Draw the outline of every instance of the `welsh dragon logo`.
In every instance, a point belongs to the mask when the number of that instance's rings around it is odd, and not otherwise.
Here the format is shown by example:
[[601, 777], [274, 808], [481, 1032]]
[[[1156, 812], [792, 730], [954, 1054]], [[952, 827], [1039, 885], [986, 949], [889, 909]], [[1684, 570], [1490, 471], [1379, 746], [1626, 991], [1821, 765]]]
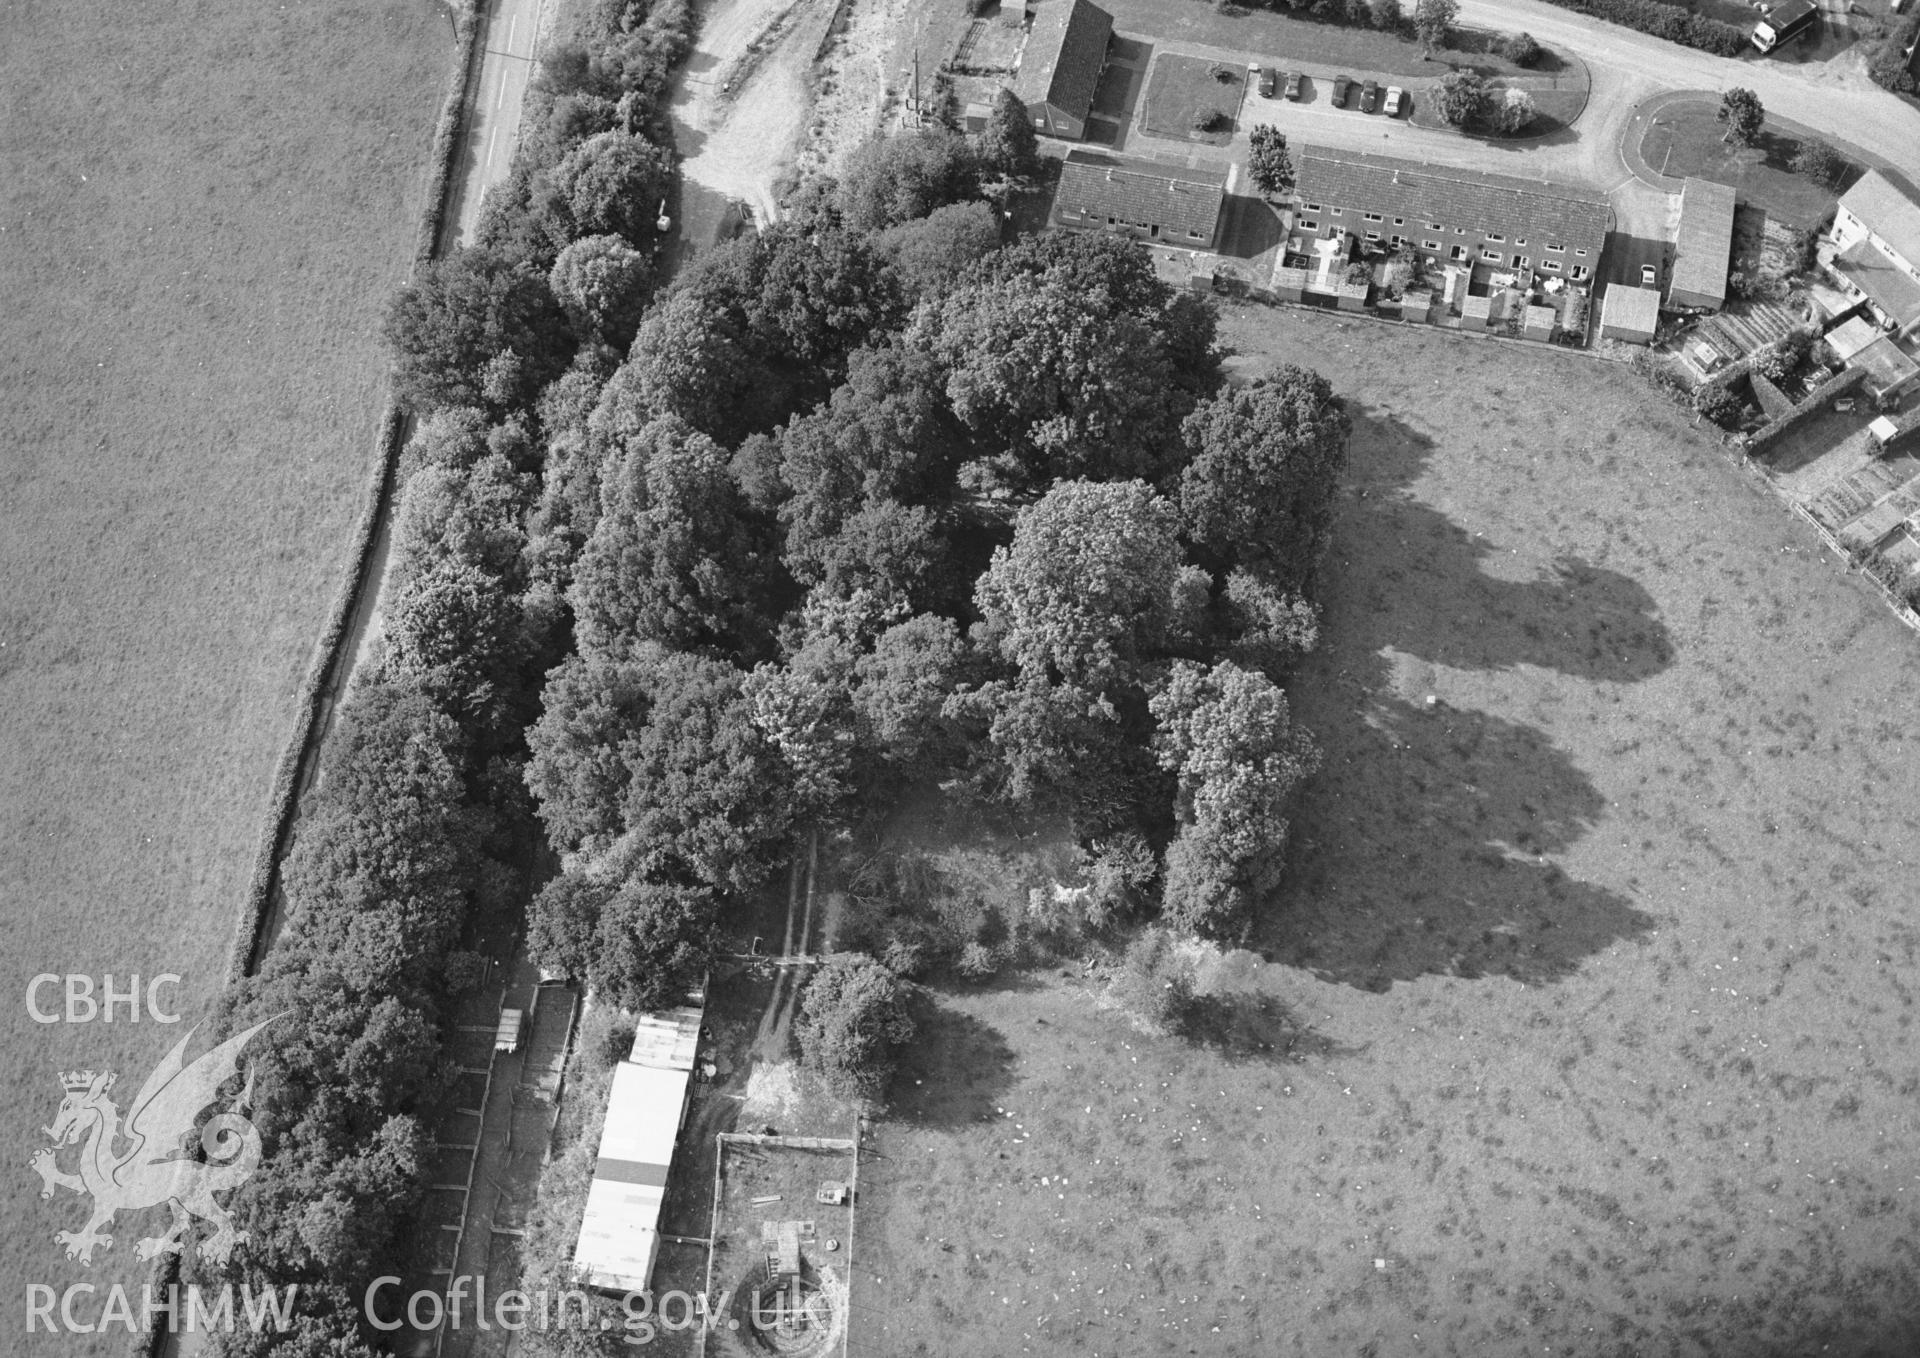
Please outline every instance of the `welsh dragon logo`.
[[[213, 1196], [245, 1183], [261, 1161], [261, 1140], [251, 1121], [238, 1111], [251, 1103], [252, 1076], [230, 1109], [208, 1118], [198, 1137], [206, 1162], [191, 1158], [183, 1144], [203, 1111], [215, 1102], [220, 1087], [239, 1073], [239, 1056], [248, 1041], [274, 1020], [269, 1019], [226, 1040], [186, 1065], [182, 1056], [195, 1030], [190, 1030], [161, 1061], [136, 1094], [124, 1120], [109, 1095], [117, 1077], [114, 1072], [62, 1072], [65, 1094], [52, 1125], [42, 1129], [54, 1144], [38, 1149], [28, 1164], [43, 1179], [42, 1199], [50, 1198], [56, 1185], [93, 1197], [93, 1212], [81, 1230], [55, 1232], [68, 1257], [90, 1267], [95, 1249], [110, 1249], [114, 1238], [102, 1232], [119, 1212], [138, 1212], [165, 1203], [171, 1208], [172, 1224], [167, 1234], [139, 1239], [134, 1251], [141, 1260], [184, 1251], [181, 1238], [194, 1215], [214, 1224], [214, 1234], [199, 1245], [202, 1257], [218, 1265], [247, 1237]], [[78, 1175], [61, 1171], [56, 1160], [61, 1148], [82, 1143]]]

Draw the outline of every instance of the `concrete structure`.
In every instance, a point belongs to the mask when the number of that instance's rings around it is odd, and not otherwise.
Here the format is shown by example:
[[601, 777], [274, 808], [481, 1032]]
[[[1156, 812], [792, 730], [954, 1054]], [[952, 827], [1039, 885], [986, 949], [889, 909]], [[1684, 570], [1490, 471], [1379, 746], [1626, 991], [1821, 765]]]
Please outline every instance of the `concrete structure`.
[[1594, 276], [1612, 216], [1605, 198], [1548, 183], [1432, 165], [1391, 157], [1304, 145], [1296, 148], [1296, 194], [1301, 204], [1295, 228], [1303, 235], [1323, 237], [1344, 231], [1383, 249], [1409, 248], [1430, 263], [1481, 264], [1502, 270], [1537, 273], [1585, 284]]
[[1523, 323], [1523, 334], [1526, 338], [1544, 341], [1550, 340], [1558, 324], [1558, 311], [1554, 307], [1539, 305], [1528, 305], [1525, 309]]
[[1461, 304], [1461, 330], [1484, 331], [1488, 329], [1492, 313], [1493, 298], [1489, 294], [1468, 295]]
[[575, 1267], [590, 1287], [623, 1293], [648, 1288], [659, 1244], [659, 1215], [676, 1142], [686, 1111], [703, 1010], [689, 1006], [641, 1019], [630, 1055], [614, 1072], [603, 1131], [574, 1256]]
[[1823, 338], [1840, 362], [1845, 363], [1850, 360], [1858, 353], [1881, 338], [1881, 333], [1871, 322], [1859, 316], [1853, 316], [1826, 332]]
[[1112, 17], [1087, 0], [1039, 0], [1017, 68], [1012, 89], [1026, 106], [1037, 133], [1070, 140], [1083, 139], [1094, 94], [1104, 68], [1112, 30]]
[[1666, 299], [1673, 308], [1719, 310], [1725, 303], [1730, 265], [1736, 197], [1733, 188], [1695, 177], [1684, 181], [1674, 263]]
[[1221, 178], [1206, 171], [1167, 167], [1149, 171], [1129, 168], [1109, 158], [1083, 159], [1086, 153], [1077, 152], [1063, 165], [1054, 202], [1053, 221], [1062, 226], [1116, 231], [1146, 241], [1200, 251], [1211, 249], [1217, 237], [1225, 190]]
[[1831, 266], [1851, 295], [1864, 300], [1883, 326], [1902, 336], [1920, 332], [1920, 204], [1910, 200], [1877, 171], [1869, 169], [1840, 201], [1831, 233], [1834, 256]]
[[1854, 355], [1847, 366], [1862, 368], [1866, 374], [1862, 387], [1875, 401], [1895, 398], [1908, 389], [1920, 376], [1920, 367], [1888, 337], [1883, 335]]
[[1661, 296], [1658, 289], [1635, 287], [1614, 283], [1608, 285], [1602, 297], [1601, 337], [1633, 343], [1649, 343], [1653, 340], [1658, 324]]

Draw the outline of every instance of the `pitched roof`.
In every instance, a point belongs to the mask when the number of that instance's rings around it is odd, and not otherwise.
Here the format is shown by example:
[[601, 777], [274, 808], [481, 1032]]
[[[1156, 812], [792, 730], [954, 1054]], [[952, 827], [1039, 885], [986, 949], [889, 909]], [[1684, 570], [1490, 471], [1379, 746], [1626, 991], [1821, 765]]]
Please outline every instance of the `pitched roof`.
[[1904, 330], [1920, 322], [1920, 285], [1899, 269], [1872, 242], [1862, 239], [1835, 259], [1835, 268], [1862, 291]]
[[1084, 119], [1090, 110], [1112, 31], [1112, 16], [1086, 0], [1041, 0], [1016, 69], [1014, 91], [1025, 104], [1049, 104], [1074, 118]]
[[1432, 165], [1400, 158], [1303, 145], [1297, 149], [1296, 192], [1302, 199], [1425, 222], [1439, 221], [1449, 228], [1464, 226], [1588, 250], [1597, 255], [1603, 244], [1610, 212], [1605, 198], [1551, 183]]
[[1658, 329], [1660, 294], [1656, 289], [1628, 286], [1613, 282], [1607, 286], [1603, 300], [1602, 328], [1619, 328], [1650, 335]]
[[1070, 160], [1063, 165], [1055, 200], [1056, 212], [1077, 214], [1104, 221], [1108, 216], [1129, 224], [1159, 225], [1169, 238], [1178, 233], [1199, 232], [1202, 239], [1212, 240], [1224, 199], [1224, 188], [1217, 180], [1137, 172], [1108, 165]]
[[1920, 266], [1920, 206], [1897, 189], [1876, 170], [1869, 169], [1841, 199], [1841, 205], [1889, 244], [1911, 264]]
[[1731, 187], [1698, 178], [1685, 179], [1670, 292], [1684, 292], [1692, 296], [1706, 296], [1722, 302], [1726, 295], [1737, 193]]

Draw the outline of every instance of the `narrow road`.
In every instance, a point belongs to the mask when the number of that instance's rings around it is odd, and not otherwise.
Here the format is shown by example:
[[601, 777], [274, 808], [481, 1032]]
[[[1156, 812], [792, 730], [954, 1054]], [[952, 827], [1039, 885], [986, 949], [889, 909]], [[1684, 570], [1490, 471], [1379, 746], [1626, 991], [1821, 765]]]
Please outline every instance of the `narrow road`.
[[478, 221], [486, 190], [506, 177], [518, 134], [525, 92], [532, 73], [544, 0], [492, 0], [488, 7], [481, 65], [474, 79], [456, 190], [449, 205], [448, 220], [455, 224], [448, 245], [468, 244]]

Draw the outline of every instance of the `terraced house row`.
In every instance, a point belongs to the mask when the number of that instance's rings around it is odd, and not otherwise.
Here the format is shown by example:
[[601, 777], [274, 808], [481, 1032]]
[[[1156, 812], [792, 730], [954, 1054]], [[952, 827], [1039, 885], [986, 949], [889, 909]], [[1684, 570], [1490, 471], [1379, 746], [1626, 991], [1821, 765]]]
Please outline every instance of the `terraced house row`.
[[1363, 153], [1304, 146], [1298, 149], [1295, 193], [1300, 205], [1295, 229], [1302, 235], [1328, 239], [1344, 233], [1371, 244], [1410, 249], [1433, 264], [1484, 264], [1498, 269], [1531, 270], [1578, 284], [1593, 278], [1612, 218], [1606, 199], [1565, 186]]

